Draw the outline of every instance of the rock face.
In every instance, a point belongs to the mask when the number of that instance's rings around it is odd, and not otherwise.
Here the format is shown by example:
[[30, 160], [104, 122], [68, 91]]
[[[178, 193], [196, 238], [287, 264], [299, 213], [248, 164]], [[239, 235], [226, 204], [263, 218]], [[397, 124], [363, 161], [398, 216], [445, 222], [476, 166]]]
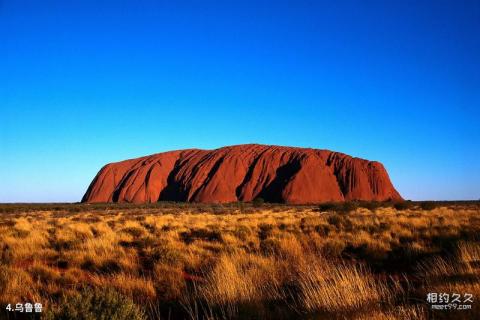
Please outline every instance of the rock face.
[[220, 203], [242, 201], [251, 201], [257, 198], [261, 198], [268, 202], [300, 204], [353, 200], [403, 200], [393, 186], [385, 169], [381, 163], [352, 157], [341, 153], [325, 150], [250, 144], [226, 147], [213, 150], [190, 149], [166, 152], [105, 165], [94, 178], [81, 202], [131, 202], [138, 203], [164, 201], [213, 202]]

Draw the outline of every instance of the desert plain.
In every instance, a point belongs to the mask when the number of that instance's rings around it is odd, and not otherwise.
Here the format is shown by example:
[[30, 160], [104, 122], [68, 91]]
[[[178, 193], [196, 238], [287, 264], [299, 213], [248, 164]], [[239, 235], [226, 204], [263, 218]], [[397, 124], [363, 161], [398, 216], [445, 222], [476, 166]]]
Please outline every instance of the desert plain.
[[[480, 295], [480, 202], [351, 202], [296, 206], [264, 203], [257, 201], [252, 203], [198, 204], [163, 202], [152, 204], [10, 204], [0, 206], [0, 302], [2, 306], [0, 317], [11, 319], [26, 317], [48, 319], [376, 319], [480, 319], [480, 311], [476, 301]], [[433, 310], [427, 297], [429, 293], [442, 294], [471, 294], [473, 301], [468, 309], [461, 310]], [[41, 314], [7, 311], [5, 306], [24, 302], [41, 303], [43, 308]]]

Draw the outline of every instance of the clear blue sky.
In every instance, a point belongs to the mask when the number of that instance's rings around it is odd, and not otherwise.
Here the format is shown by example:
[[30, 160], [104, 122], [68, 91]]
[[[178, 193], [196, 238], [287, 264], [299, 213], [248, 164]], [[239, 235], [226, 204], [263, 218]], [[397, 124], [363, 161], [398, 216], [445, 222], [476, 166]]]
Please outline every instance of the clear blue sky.
[[0, 202], [32, 202], [79, 201], [96, 172], [106, 163], [173, 149], [218, 147], [252, 142], [328, 149], [383, 162], [398, 190], [406, 199], [480, 199], [480, 2], [476, 0], [426, 1], [206, 1], [28, 1], [0, 0]]

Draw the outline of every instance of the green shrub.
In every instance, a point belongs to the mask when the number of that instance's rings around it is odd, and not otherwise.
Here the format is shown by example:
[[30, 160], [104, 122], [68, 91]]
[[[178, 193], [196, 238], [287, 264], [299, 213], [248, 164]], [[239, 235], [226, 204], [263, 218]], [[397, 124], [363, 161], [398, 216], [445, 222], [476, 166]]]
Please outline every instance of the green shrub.
[[394, 207], [395, 209], [400, 211], [409, 209], [413, 207], [413, 203], [410, 201], [404, 201], [400, 202], [396, 202], [394, 205]]
[[45, 318], [51, 320], [142, 320], [146, 319], [144, 312], [131, 301], [131, 300], [111, 289], [97, 289], [85, 288], [80, 291], [72, 295], [63, 297], [57, 310], [51, 310], [45, 314]]
[[349, 202], [344, 202], [337, 211], [337, 212], [344, 213], [348, 213], [352, 211], [355, 211], [359, 206], [357, 202], [347, 201]]
[[374, 211], [379, 208], [383, 206], [387, 205], [387, 203], [383, 203], [376, 201], [364, 201], [359, 203], [359, 206], [367, 209], [373, 212]]
[[252, 202], [253, 206], [255, 207], [259, 207], [263, 206], [263, 205], [265, 202], [263, 198], [259, 197], [257, 198], [255, 198]]
[[331, 211], [335, 211], [338, 205], [338, 204], [330, 202], [325, 202], [327, 203], [323, 203], [318, 206], [318, 210], [316, 210], [320, 212]]
[[420, 205], [421, 209], [424, 210], [428, 211], [432, 210], [437, 207], [436, 206], [435, 202], [431, 201], [423, 201], [425, 202], [421, 202]]
[[330, 212], [332, 211], [340, 213], [348, 213], [355, 210], [360, 206], [357, 202], [348, 201], [344, 201], [346, 202], [327, 202], [319, 205], [317, 209], [317, 211], [322, 212], [326, 212], [324, 211]]

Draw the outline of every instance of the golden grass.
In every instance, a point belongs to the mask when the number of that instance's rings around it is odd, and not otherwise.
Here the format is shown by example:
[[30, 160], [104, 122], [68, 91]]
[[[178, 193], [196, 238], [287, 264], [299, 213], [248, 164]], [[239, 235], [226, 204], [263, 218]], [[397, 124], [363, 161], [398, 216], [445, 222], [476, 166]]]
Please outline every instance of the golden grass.
[[316, 311], [323, 310], [335, 312], [336, 311], [348, 311], [362, 308], [363, 306], [371, 304], [378, 304], [381, 302], [387, 302], [392, 295], [386, 284], [376, 280], [371, 274], [362, 268], [354, 265], [352, 266], [341, 263], [336, 265], [324, 262], [310, 265], [300, 272], [298, 279], [300, 290], [298, 297], [300, 303], [303, 308], [308, 311]]
[[[246, 213], [240, 209], [221, 213], [198, 212], [198, 208], [185, 206], [175, 211], [171, 208], [87, 210], [76, 212], [40, 211], [0, 215], [0, 304], [39, 300], [50, 310], [61, 308], [60, 297], [71, 295], [86, 286], [94, 288], [110, 287], [143, 308], [152, 320], [168, 314], [174, 319], [260, 318], [279, 319], [301, 318], [380, 319], [427, 319], [428, 307], [424, 301], [427, 292], [469, 292], [480, 297], [480, 243], [476, 241], [480, 226], [478, 207], [459, 206], [441, 207], [426, 211], [414, 207], [399, 211], [391, 207], [382, 207], [372, 211], [362, 207], [351, 213], [320, 212], [311, 207], [256, 208]], [[478, 316], [479, 312], [475, 306], [467, 315]]]

